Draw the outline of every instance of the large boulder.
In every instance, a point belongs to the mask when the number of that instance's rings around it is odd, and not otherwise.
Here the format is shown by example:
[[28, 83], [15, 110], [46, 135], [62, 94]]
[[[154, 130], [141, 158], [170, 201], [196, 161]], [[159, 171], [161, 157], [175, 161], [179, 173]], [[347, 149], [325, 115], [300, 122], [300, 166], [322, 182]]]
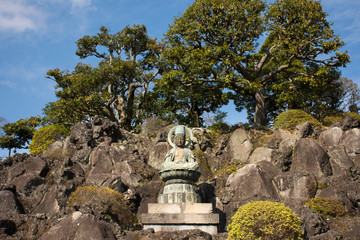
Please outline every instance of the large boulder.
[[45, 194], [41, 202], [36, 207], [32, 212], [33, 213], [41, 213], [54, 214], [59, 213], [60, 209], [59, 203], [57, 200], [57, 187], [55, 186], [51, 186], [50, 188]]
[[326, 152], [319, 144], [312, 140], [308, 138], [302, 138], [297, 141], [295, 147], [293, 156], [293, 160], [292, 162], [290, 171], [294, 172], [303, 171], [312, 173], [315, 177], [319, 178], [326, 177], [332, 175], [332, 169], [330, 164], [329, 157]]
[[238, 130], [234, 131], [230, 138], [227, 146], [227, 150], [231, 159], [236, 159], [240, 162], [245, 163], [247, 163], [250, 155], [252, 151], [253, 146], [251, 142], [249, 137], [244, 129], [236, 129]]
[[46, 181], [45, 177], [49, 170], [47, 163], [39, 157], [31, 157], [21, 162], [16, 163], [7, 170], [7, 184], [10, 185], [16, 186], [16, 191], [19, 195], [19, 199], [24, 207], [24, 212], [31, 212], [39, 203], [42, 199], [46, 191]]
[[315, 196], [317, 189], [317, 182], [314, 176], [307, 172], [288, 172], [277, 176], [274, 178], [274, 182], [277, 187], [278, 192], [282, 200], [285, 204], [293, 207], [299, 205], [303, 205], [309, 200]]
[[64, 218], [57, 224], [52, 227], [39, 238], [39, 240], [66, 240], [70, 239], [77, 240], [81, 240], [85, 239], [89, 240], [116, 239], [111, 229], [105, 222], [97, 220], [93, 215], [88, 214], [84, 214], [80, 212], [75, 212]]
[[5, 190], [3, 190], [0, 191], [0, 215], [14, 215], [18, 214], [23, 213], [23, 210], [18, 199], [14, 193], [12, 191], [3, 189]]
[[356, 128], [360, 128], [360, 121], [357, 119], [350, 116], [346, 116], [340, 123], [339, 126], [341, 128], [345, 131], [349, 130], [350, 129]]
[[346, 153], [345, 146], [341, 145], [337, 145], [335, 146], [329, 146], [328, 149], [328, 153], [330, 157], [330, 163], [332, 167], [334, 176], [341, 176], [341, 175], [345, 176], [350, 174], [350, 169], [352, 169], [355, 165], [348, 154]]
[[343, 132], [341, 128], [337, 127], [332, 127], [334, 128], [330, 128], [320, 133], [319, 141], [324, 145], [327, 146], [333, 146], [338, 145], [342, 136]]
[[230, 175], [227, 180], [225, 190], [224, 188], [223, 193], [220, 197], [221, 201], [224, 205], [224, 211], [227, 217], [228, 221], [236, 211], [238, 207], [250, 201], [279, 201], [279, 199], [275, 189], [269, 176], [259, 165], [255, 164], [249, 164], [239, 169], [238, 169], [236, 173]]
[[169, 144], [165, 142], [159, 142], [157, 143], [149, 149], [149, 155], [147, 164], [156, 169], [159, 170], [161, 169], [161, 166], [165, 159], [166, 154], [169, 149]]
[[252, 153], [249, 159], [249, 163], [256, 163], [262, 161], [267, 161], [271, 162], [273, 154], [275, 150], [270, 148], [258, 147]]
[[316, 212], [312, 211], [309, 207], [300, 206], [299, 208], [295, 208], [295, 211], [299, 216], [303, 224], [302, 225], [302, 229], [304, 233], [304, 239], [309, 239], [315, 236], [321, 235], [322, 234], [328, 232], [330, 228], [328, 223], [327, 223], [326, 219]]
[[346, 146], [345, 147], [345, 149], [348, 155], [350, 155], [352, 158], [353, 159], [355, 158], [357, 154], [360, 154], [360, 130], [359, 128], [355, 128], [345, 132], [342, 136], [340, 140], [340, 145]]
[[287, 138], [280, 142], [279, 147], [279, 148], [274, 151], [272, 155], [272, 161], [276, 167], [277, 166], [281, 171], [285, 172], [290, 170], [290, 168], [292, 161], [293, 150], [296, 143], [296, 138]]

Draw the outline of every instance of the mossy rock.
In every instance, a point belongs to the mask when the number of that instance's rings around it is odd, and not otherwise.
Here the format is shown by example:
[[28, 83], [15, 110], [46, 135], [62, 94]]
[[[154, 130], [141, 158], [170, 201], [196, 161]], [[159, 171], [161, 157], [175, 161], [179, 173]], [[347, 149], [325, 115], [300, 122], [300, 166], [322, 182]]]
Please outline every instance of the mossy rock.
[[299, 110], [288, 110], [278, 115], [275, 120], [273, 124], [274, 128], [278, 128], [291, 131], [295, 130], [296, 126], [300, 124], [302, 124], [308, 121], [315, 127], [321, 127], [322, 125], [321, 123], [310, 114], [306, 113], [305, 111]]
[[240, 207], [231, 219], [231, 222], [228, 227], [229, 236], [228, 239], [244, 239], [248, 240], [257, 239], [302, 239], [301, 222], [300, 218], [289, 208], [284, 205], [285, 204], [266, 201], [253, 201]]
[[335, 217], [335, 218], [344, 216], [346, 213], [346, 209], [344, 203], [337, 199], [330, 198], [316, 197], [317, 198], [310, 199], [306, 204], [306, 206], [308, 206], [314, 211], [325, 217]]
[[70, 209], [74, 210], [89, 209], [93, 212], [98, 213], [106, 220], [112, 221], [117, 223], [124, 228], [131, 228], [136, 222], [135, 216], [130, 209], [122, 194], [116, 191], [106, 187], [85, 186], [77, 189], [71, 195], [68, 201], [68, 205]]

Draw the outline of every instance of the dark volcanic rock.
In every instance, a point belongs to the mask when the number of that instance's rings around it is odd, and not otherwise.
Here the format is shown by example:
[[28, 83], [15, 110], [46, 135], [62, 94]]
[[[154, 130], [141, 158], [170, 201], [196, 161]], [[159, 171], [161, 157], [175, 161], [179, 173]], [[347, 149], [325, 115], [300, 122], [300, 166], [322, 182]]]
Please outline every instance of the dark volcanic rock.
[[314, 141], [310, 139], [306, 138], [302, 138], [296, 143], [293, 156], [293, 159], [290, 171], [292, 172], [297, 171], [305, 171], [309, 172], [313, 174], [318, 178], [324, 177], [332, 175], [332, 169], [329, 160], [329, 158], [325, 150], [318, 144]]
[[[138, 239], [151, 240], [205, 240], [211, 240], [213, 239], [211, 235], [207, 233], [200, 230], [187, 230], [168, 232], [155, 232], [155, 233], [149, 229], [150, 230], [145, 230], [133, 232], [129, 232], [124, 236], [120, 239], [127, 240], [134, 240]], [[217, 239], [227, 239], [225, 238], [214, 238]]]
[[341, 145], [345, 146], [345, 149], [348, 155], [353, 159], [355, 158], [357, 154], [360, 154], [360, 130], [359, 128], [355, 128], [345, 132], [342, 136], [340, 140], [340, 145]]
[[315, 177], [311, 174], [307, 172], [292, 172], [290, 173], [286, 173], [279, 175], [274, 178], [274, 182], [276, 185], [280, 196], [285, 204], [289, 206], [294, 207], [299, 205], [303, 205], [309, 200], [315, 196], [317, 189], [317, 182]]
[[329, 225], [324, 218], [319, 214], [313, 211], [308, 207], [304, 207], [302, 206], [299, 208], [294, 210], [299, 216], [303, 223], [302, 225], [302, 229], [304, 233], [304, 239], [308, 239], [314, 236], [322, 234], [326, 232], [330, 229]]
[[1, 190], [0, 193], [0, 215], [14, 215], [18, 214], [23, 213], [23, 209], [18, 199], [15, 194], [11, 191], [7, 190]]
[[360, 128], [360, 121], [350, 116], [347, 116], [340, 122], [339, 127], [345, 131], [346, 131], [353, 128]]
[[220, 197], [221, 201], [224, 205], [224, 211], [226, 215], [228, 222], [239, 206], [251, 201], [278, 201], [280, 200], [278, 196], [270, 178], [259, 165], [255, 164], [249, 164], [239, 169], [238, 169], [236, 173], [229, 176], [227, 180], [225, 190], [224, 188], [223, 193]]
[[112, 230], [106, 223], [98, 220], [92, 215], [88, 214], [84, 214], [80, 212], [75, 212], [61, 220], [59, 223], [55, 225], [42, 235], [38, 240], [66, 240], [70, 239], [77, 240], [82, 240], [86, 239], [89, 240], [116, 239]]
[[[81, 186], [87, 185], [108, 187], [121, 193], [131, 212], [139, 216], [147, 211], [147, 203], [157, 203], [157, 198], [164, 185], [157, 173], [169, 148], [166, 138], [171, 126], [158, 128], [158, 136], [154, 131], [149, 134], [134, 134], [118, 128], [118, 123], [96, 117], [91, 122], [73, 125], [71, 136], [65, 140], [55, 143], [43, 154], [39, 156], [19, 154], [0, 163], [0, 239], [130, 239], [199, 239], [226, 240], [227, 233], [212, 235], [196, 230], [188, 230], [172, 232], [154, 232], [150, 230], [124, 231], [119, 224], [109, 221], [109, 216], [101, 211], [84, 206], [73, 208], [82, 212], [69, 213], [70, 209], [68, 202], [70, 195]], [[360, 130], [355, 120], [347, 121], [342, 126], [324, 129], [314, 128], [305, 124], [295, 133], [280, 130], [264, 131], [239, 129], [232, 133], [217, 136], [204, 129], [193, 129], [195, 139], [192, 148], [203, 175], [197, 186], [203, 202], [212, 203], [221, 220], [219, 228], [223, 232], [238, 207], [250, 201], [267, 201], [283, 202], [297, 213], [303, 222], [304, 239], [352, 239], [359, 234], [360, 212]], [[338, 219], [324, 218], [303, 205], [314, 196], [336, 198], [343, 202], [350, 218], [344, 217]]]

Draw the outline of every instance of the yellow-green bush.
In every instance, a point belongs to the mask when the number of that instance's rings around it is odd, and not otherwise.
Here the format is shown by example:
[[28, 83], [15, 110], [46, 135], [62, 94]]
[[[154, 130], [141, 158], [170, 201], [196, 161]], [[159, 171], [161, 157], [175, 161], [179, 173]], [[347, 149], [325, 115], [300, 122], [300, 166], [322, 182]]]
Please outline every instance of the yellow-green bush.
[[345, 113], [345, 116], [349, 116], [354, 118], [358, 120], [360, 120], [360, 115], [358, 113], [352, 112], [349, 112]]
[[338, 115], [334, 116], [327, 116], [322, 119], [322, 124], [326, 126], [330, 126], [336, 123], [341, 121], [344, 117], [343, 115]]
[[310, 199], [306, 204], [306, 206], [309, 206], [312, 210], [317, 212], [323, 216], [326, 217], [341, 217], [345, 215], [346, 213], [345, 205], [339, 200], [337, 199], [329, 198], [315, 197], [317, 198]]
[[124, 198], [122, 194], [109, 188], [105, 187], [84, 186], [77, 189], [71, 195], [68, 201], [68, 205], [71, 209], [75, 209], [83, 207], [89, 208], [96, 212], [101, 213], [105, 218], [110, 219], [118, 223], [123, 227], [127, 227], [131, 226], [136, 223], [136, 219], [134, 215], [131, 211]]
[[231, 222], [228, 227], [229, 236], [228, 239], [244, 239], [248, 240], [257, 239], [266, 239], [270, 240], [285, 239], [301, 239], [302, 233], [300, 228], [301, 226], [301, 220], [292, 210], [281, 203], [278, 203], [266, 201], [254, 201], [240, 207], [231, 219]]
[[305, 111], [299, 110], [288, 110], [278, 115], [275, 120], [273, 124], [274, 128], [280, 128], [286, 130], [290, 130], [290, 131], [294, 130], [297, 125], [305, 123], [307, 121], [309, 121], [313, 126], [318, 127], [322, 126], [321, 123], [310, 114], [306, 113]]
[[45, 126], [35, 131], [32, 140], [31, 144], [29, 146], [31, 155], [32, 154], [39, 154], [43, 152], [53, 143], [64, 138], [70, 134], [70, 131], [65, 127], [61, 125], [55, 124], [56, 125], [51, 125]]

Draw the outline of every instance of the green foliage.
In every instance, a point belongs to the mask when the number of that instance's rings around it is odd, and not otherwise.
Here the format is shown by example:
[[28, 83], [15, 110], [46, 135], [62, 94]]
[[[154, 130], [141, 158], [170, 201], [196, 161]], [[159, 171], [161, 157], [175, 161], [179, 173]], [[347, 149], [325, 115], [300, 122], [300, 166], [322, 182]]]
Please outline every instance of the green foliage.
[[38, 117], [31, 117], [27, 119], [21, 119], [14, 123], [8, 123], [3, 126], [2, 129], [5, 135], [1, 137], [0, 138], [0, 148], [9, 150], [9, 158], [11, 153], [11, 149], [15, 148], [16, 149], [26, 148], [28, 143], [29, 143], [33, 136], [36, 127], [40, 124], [40, 120], [42, 120]]
[[323, 216], [326, 217], [341, 217], [345, 215], [346, 213], [345, 205], [340, 200], [336, 199], [329, 198], [315, 197], [317, 198], [310, 199], [306, 204], [306, 206], [309, 206], [313, 211], [317, 212]]
[[341, 114], [342, 115], [338, 115], [328, 116], [324, 117], [321, 122], [324, 126], [330, 126], [341, 121], [343, 119], [343, 115]]
[[345, 116], [349, 116], [358, 120], [360, 120], [360, 115], [358, 113], [352, 112], [347, 112], [346, 114], [345, 112]]
[[278, 115], [273, 124], [274, 128], [281, 128], [281, 129], [293, 131], [298, 124], [301, 124], [307, 122], [305, 121], [309, 121], [312, 125], [316, 127], [320, 127], [321, 125], [322, 124], [311, 115], [301, 110], [288, 110]]
[[65, 127], [62, 125], [56, 124], [54, 125], [48, 125], [41, 128], [35, 131], [34, 134], [31, 144], [29, 146], [31, 155], [32, 154], [38, 154], [42, 153], [53, 143], [59, 140], [63, 139], [67, 136], [70, 135], [70, 131]]
[[109, 188], [105, 187], [84, 186], [77, 189], [71, 195], [68, 201], [68, 206], [72, 209], [77, 209], [82, 207], [89, 208], [95, 212], [100, 213], [104, 215], [108, 218], [118, 223], [123, 227], [129, 227], [136, 223], [135, 217], [128, 206], [122, 194]]
[[131, 27], [128, 26], [118, 33], [110, 34], [110, 30], [105, 27], [101, 27], [99, 33], [93, 36], [86, 35], [77, 41], [77, 49], [76, 54], [82, 59], [93, 56], [101, 60], [96, 68], [87, 64], [79, 63], [72, 72], [64, 71], [57, 69], [49, 70], [47, 74], [49, 78], [56, 82], [56, 94], [58, 101], [49, 104], [44, 108], [45, 120], [51, 123], [60, 123], [68, 125], [83, 121], [98, 115], [114, 121], [118, 120], [121, 126], [128, 130], [130, 130], [141, 122], [144, 118], [143, 105], [147, 100], [147, 94], [149, 85], [158, 74], [156, 62], [157, 57], [160, 53], [162, 47], [155, 40], [149, 37], [145, 26], [141, 25], [135, 25]]
[[226, 118], [227, 114], [228, 113], [217, 110], [214, 117], [213, 122], [208, 128], [210, 130], [216, 134], [218, 134], [229, 133], [231, 129], [231, 126], [224, 121], [224, 118]]
[[[332, 90], [336, 89], [334, 82], [339, 68], [350, 62], [347, 52], [337, 52], [345, 44], [335, 35], [318, 0], [281, 0], [273, 1], [269, 4], [264, 0], [239, 1], [235, 0], [197, 0], [182, 15], [176, 18], [166, 35], [166, 39], [171, 47], [170, 52], [176, 61], [169, 71], [196, 81], [196, 87], [210, 83], [221, 88], [227, 88], [231, 93], [238, 110], [246, 108], [256, 125], [265, 125], [269, 112], [274, 113], [281, 111], [286, 102], [295, 101], [299, 90], [303, 93], [301, 96], [305, 103], [308, 98], [309, 108], [314, 109], [320, 101], [332, 101], [328, 104], [323, 104], [324, 108], [338, 107], [338, 96]], [[191, 80], [180, 83], [184, 86], [192, 84]], [[198, 92], [204, 93], [199, 88]], [[311, 99], [306, 97], [311, 94]], [[319, 101], [314, 101], [320, 96]], [[294, 103], [302, 103], [301, 100]]]
[[267, 239], [271, 240], [284, 239], [301, 239], [302, 232], [301, 231], [301, 220], [292, 210], [281, 203], [270, 202], [266, 201], [254, 201], [240, 207], [232, 218], [228, 228], [229, 235], [228, 239], [242, 239], [246, 240], [257, 239]]

